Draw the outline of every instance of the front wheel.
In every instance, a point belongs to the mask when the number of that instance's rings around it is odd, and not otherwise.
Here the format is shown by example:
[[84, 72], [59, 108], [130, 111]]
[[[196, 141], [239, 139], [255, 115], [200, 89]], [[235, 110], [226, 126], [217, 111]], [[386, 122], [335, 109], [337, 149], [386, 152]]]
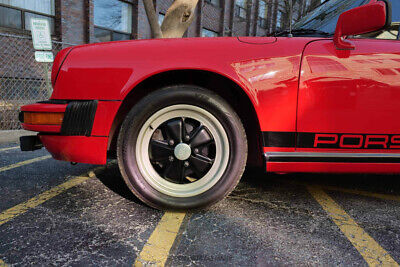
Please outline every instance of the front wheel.
[[153, 92], [136, 104], [128, 114], [122, 125], [118, 140], [118, 159], [120, 170], [127, 185], [135, 195], [150, 206], [160, 209], [182, 209], [199, 208], [208, 206], [220, 200], [232, 191], [237, 184], [243, 172], [247, 157], [247, 139], [240, 119], [231, 107], [219, 96], [207, 90], [192, 86], [173, 86]]

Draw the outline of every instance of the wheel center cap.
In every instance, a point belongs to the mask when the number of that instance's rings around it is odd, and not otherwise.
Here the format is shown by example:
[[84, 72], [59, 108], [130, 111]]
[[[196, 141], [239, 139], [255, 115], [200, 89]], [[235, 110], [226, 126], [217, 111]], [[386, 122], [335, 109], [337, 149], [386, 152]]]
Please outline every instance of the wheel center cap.
[[189, 145], [184, 143], [180, 143], [175, 147], [174, 152], [175, 157], [179, 160], [185, 160], [189, 158], [191, 154], [191, 149]]

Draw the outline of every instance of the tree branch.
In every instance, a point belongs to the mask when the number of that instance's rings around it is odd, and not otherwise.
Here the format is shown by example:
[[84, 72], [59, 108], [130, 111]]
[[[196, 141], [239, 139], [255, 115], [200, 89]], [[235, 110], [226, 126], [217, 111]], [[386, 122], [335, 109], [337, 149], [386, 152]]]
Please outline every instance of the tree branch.
[[166, 14], [163, 22], [161, 26], [162, 33], [164, 38], [181, 38], [192, 22], [195, 15], [194, 11], [199, 0], [175, 0], [168, 10]]
[[162, 33], [161, 28], [158, 22], [158, 18], [156, 14], [153, 2], [153, 0], [143, 0], [144, 5], [147, 16], [151, 29], [153, 36], [153, 38], [163, 38], [163, 34]]

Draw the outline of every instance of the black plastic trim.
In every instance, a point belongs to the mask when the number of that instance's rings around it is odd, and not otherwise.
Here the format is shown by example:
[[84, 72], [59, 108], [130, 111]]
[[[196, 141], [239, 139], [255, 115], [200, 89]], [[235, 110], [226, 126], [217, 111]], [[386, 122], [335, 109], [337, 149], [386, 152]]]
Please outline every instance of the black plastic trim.
[[69, 102], [64, 115], [64, 119], [61, 128], [61, 135], [68, 136], [90, 136], [91, 134], [98, 103], [97, 99], [92, 101], [73, 101]]
[[41, 141], [37, 135], [32, 135], [34, 136], [21, 136], [20, 139], [20, 147], [21, 151], [34, 151], [42, 148], [43, 146], [42, 142]]
[[19, 121], [22, 123], [24, 123], [24, 112], [20, 111], [18, 117]]
[[296, 133], [294, 132], [265, 132], [267, 131], [263, 132], [263, 139], [264, 147], [295, 147], [296, 137]]
[[45, 104], [67, 104], [70, 102], [67, 100], [61, 100], [49, 99], [51, 100], [47, 100], [38, 102], [36, 103]]

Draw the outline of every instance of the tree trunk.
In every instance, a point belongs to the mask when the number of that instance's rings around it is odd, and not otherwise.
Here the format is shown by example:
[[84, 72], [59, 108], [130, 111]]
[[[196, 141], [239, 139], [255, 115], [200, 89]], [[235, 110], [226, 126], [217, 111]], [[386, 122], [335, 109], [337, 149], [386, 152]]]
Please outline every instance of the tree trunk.
[[192, 22], [195, 15], [194, 11], [197, 5], [199, 0], [175, 0], [174, 2], [167, 11], [163, 22], [161, 26], [161, 30], [164, 38], [181, 38]]
[[153, 0], [143, 0], [143, 2], [148, 20], [150, 25], [153, 38], [163, 38], [163, 35], [160, 26], [158, 22], [158, 18], [155, 10]]

